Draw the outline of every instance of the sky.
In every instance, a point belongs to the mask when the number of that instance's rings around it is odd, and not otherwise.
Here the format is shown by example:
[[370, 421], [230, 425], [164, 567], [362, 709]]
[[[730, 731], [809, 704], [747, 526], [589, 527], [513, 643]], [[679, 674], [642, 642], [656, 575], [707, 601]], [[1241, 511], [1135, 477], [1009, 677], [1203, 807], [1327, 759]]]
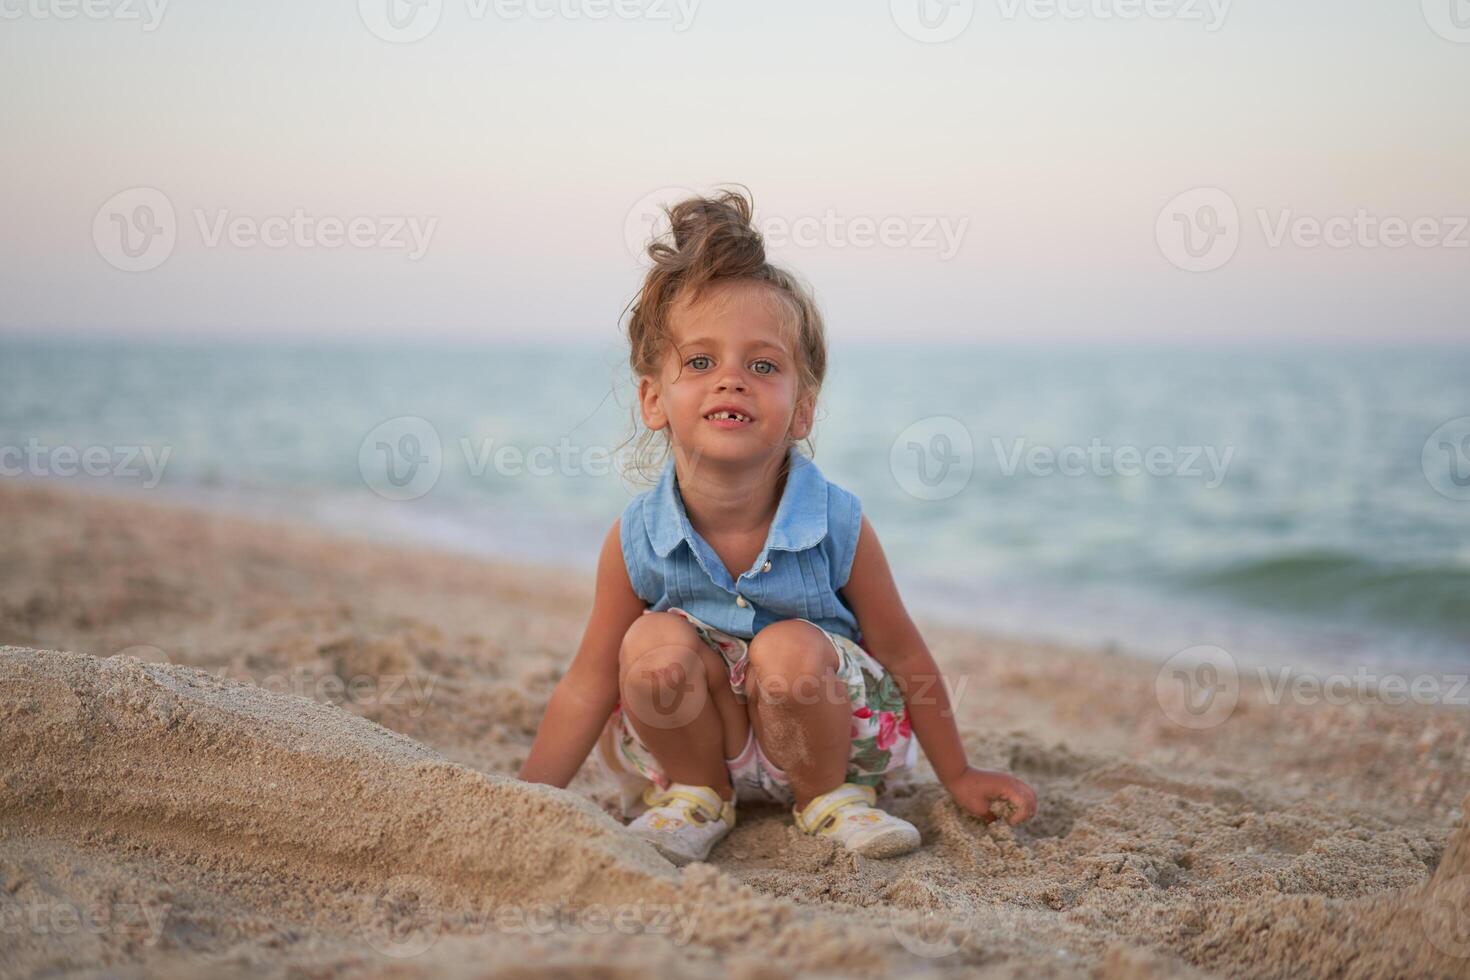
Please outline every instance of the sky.
[[371, 339], [574, 343], [615, 337], [620, 313], [641, 281], [637, 246], [651, 230], [658, 202], [736, 182], [750, 189], [772, 256], [811, 282], [837, 342], [1465, 341], [1470, 328], [1470, 4], [1465, 0], [686, 0], [255, 0], [0, 0], [0, 215], [0, 336]]

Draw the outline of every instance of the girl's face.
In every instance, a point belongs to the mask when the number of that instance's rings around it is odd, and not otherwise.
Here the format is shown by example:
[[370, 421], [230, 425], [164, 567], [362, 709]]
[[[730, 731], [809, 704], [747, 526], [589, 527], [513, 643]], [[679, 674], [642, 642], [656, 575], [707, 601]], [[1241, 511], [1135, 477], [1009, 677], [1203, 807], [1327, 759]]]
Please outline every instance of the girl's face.
[[695, 304], [680, 302], [670, 312], [674, 346], [666, 355], [659, 378], [640, 378], [639, 396], [643, 420], [651, 431], [669, 427], [674, 445], [685, 459], [756, 463], [780, 453], [783, 457], [789, 444], [808, 436], [812, 425], [812, 398], [798, 398], [797, 362], [782, 331], [781, 300], [764, 284], [734, 279], [708, 288]]

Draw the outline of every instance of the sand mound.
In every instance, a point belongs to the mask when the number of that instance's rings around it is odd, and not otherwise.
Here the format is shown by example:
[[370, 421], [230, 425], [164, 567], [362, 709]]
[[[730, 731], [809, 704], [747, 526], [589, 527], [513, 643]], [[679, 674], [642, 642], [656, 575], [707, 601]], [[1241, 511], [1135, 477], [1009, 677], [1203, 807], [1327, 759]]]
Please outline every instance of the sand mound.
[[1342, 903], [1316, 896], [1280, 898], [1214, 911], [1208, 927], [1190, 943], [1205, 963], [1225, 956], [1211, 951], [1227, 948], [1230, 967], [1262, 976], [1306, 976], [1367, 980], [1371, 978], [1470, 978], [1470, 824], [1461, 821], [1428, 883]]
[[[5, 646], [0, 652], [0, 867], [14, 851], [32, 871], [0, 886], [23, 901], [26, 886], [43, 893], [75, 882], [69, 868], [98, 864], [98, 849], [104, 862], [134, 861], [111, 876], [114, 884], [154, 874], [161, 881], [208, 871], [200, 889], [251, 882], [259, 912], [311, 918], [311, 926], [362, 940], [389, 956], [418, 956], [447, 934], [441, 954], [451, 955], [454, 933], [481, 933], [491, 926], [525, 937], [533, 933], [528, 916], [560, 918], [577, 909], [638, 919], [636, 933], [690, 937], [689, 919], [711, 902], [723, 905], [719, 916], [701, 917], [699, 942], [716, 950], [747, 947], [755, 934], [780, 929], [780, 941], [765, 940], [770, 953], [812, 966], [860, 970], [880, 953], [854, 933], [818, 922], [788, 903], [764, 897], [701, 864], [679, 872], [582, 796], [458, 767], [417, 742], [325, 704], [275, 694], [181, 666]], [[65, 965], [43, 923], [23, 962], [34, 968]], [[139, 900], [143, 913], [118, 955], [135, 952], [148, 908]], [[164, 892], [154, 906], [176, 897]]]
[[631, 838], [590, 802], [564, 792], [453, 766], [421, 744], [331, 707], [212, 677], [191, 668], [4, 647], [0, 652], [0, 719], [7, 749], [0, 761], [0, 820], [11, 826], [54, 830], [107, 828], [182, 854], [193, 853], [262, 870], [275, 865], [298, 874], [305, 861], [321, 872], [355, 878], [412, 873], [493, 896], [537, 897], [573, 893], [603, 901], [631, 884], [655, 890], [672, 882], [672, 868], [650, 848]]

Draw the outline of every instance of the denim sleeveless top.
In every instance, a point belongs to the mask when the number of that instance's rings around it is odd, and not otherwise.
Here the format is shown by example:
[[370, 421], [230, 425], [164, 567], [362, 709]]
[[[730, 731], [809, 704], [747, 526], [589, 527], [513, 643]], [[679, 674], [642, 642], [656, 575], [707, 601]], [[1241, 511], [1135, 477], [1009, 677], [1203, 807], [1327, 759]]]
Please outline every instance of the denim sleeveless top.
[[861, 503], [854, 494], [826, 480], [812, 460], [790, 448], [788, 475], [764, 547], [752, 566], [733, 579], [716, 553], [690, 525], [679, 491], [672, 457], [656, 486], [634, 498], [622, 513], [620, 530], [623, 555], [632, 587], [654, 612], [676, 607], [729, 634], [748, 640], [768, 624], [788, 619], [807, 619], [824, 629], [861, 643], [856, 617], [838, 592], [846, 583], [851, 570], [861, 523]]

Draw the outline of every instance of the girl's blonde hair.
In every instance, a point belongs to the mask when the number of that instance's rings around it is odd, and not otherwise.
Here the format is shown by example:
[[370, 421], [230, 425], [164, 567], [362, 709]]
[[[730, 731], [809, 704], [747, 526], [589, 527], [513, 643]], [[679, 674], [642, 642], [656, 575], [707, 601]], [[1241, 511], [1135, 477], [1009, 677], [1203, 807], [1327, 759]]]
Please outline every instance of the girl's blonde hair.
[[[646, 252], [652, 263], [641, 288], [628, 307], [629, 362], [635, 383], [642, 376], [658, 377], [665, 355], [674, 346], [669, 314], [678, 303], [697, 301], [712, 285], [737, 279], [763, 283], [780, 306], [787, 340], [796, 357], [798, 399], [810, 396], [814, 403], [824, 381], [827, 359], [824, 322], [809, 289], [792, 273], [767, 261], [762, 237], [752, 224], [753, 202], [748, 193], [724, 189], [709, 197], [693, 197], [664, 208], [669, 230], [651, 241]], [[656, 482], [670, 449], [667, 427], [660, 447], [657, 433], [642, 426], [636, 397], [631, 418], [636, 444], [626, 469], [648, 483]], [[807, 438], [808, 455], [813, 449]]]

